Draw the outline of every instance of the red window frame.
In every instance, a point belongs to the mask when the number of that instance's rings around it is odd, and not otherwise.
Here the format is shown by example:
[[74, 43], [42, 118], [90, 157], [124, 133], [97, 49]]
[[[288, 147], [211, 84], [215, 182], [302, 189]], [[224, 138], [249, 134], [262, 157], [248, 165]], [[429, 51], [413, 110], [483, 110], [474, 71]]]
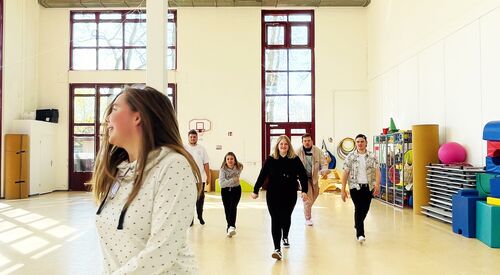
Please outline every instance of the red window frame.
[[168, 83], [168, 88], [170, 88], [172, 89], [172, 93], [168, 93], [168, 91], [167, 90], [167, 95], [168, 97], [172, 97], [172, 104], [175, 110], [177, 110], [177, 84], [173, 83]]
[[174, 33], [175, 37], [173, 43], [173, 45], [167, 45], [168, 49], [172, 50], [174, 53], [174, 60], [173, 64], [169, 65], [167, 61], [167, 69], [170, 70], [176, 70], [177, 68], [177, 34], [178, 36], [177, 29], [177, 10], [170, 10], [169, 8], [168, 13], [168, 20], [167, 18], [168, 23], [173, 23], [174, 29]]
[[[97, 32], [99, 32], [99, 23], [122, 23], [122, 41], [125, 41], [125, 23], [145, 23], [147, 19], [134, 19], [126, 18], [126, 15], [138, 10], [116, 10], [94, 11], [75, 10], [70, 12], [70, 70], [81, 70], [79, 69], [74, 69], [73, 62], [73, 53], [74, 49], [96, 49], [96, 62], [95, 70], [104, 70], [104, 69], [99, 69], [99, 58], [98, 49], [122, 49], [122, 57], [121, 68], [115, 70], [133, 70], [131, 69], [126, 69], [125, 58], [125, 50], [136, 49], [146, 49], [147, 46], [125, 46], [122, 42], [122, 46], [100, 46], [98, 38], [95, 46], [73, 46], [73, 25], [76, 23], [97, 23]], [[177, 10], [168, 10], [168, 23], [174, 23], [174, 29], [175, 37], [172, 45], [168, 45], [168, 49], [174, 51], [174, 63], [167, 68], [174, 71], [177, 67]], [[121, 13], [121, 19], [102, 19], [100, 18], [102, 14], [109, 14], [112, 13]], [[95, 14], [95, 19], [76, 19], [74, 18], [76, 14]], [[146, 10], [139, 10], [141, 12], [145, 15]], [[105, 69], [110, 71], [112, 69]]]
[[[270, 144], [268, 144], [271, 129], [277, 127], [286, 129], [286, 135], [290, 137], [292, 129], [308, 129], [314, 140], [315, 132], [315, 61], [314, 38], [314, 10], [263, 10], [261, 21], [262, 28], [261, 35], [261, 65], [262, 69], [261, 80], [261, 100], [262, 122], [263, 129], [262, 134], [262, 160], [265, 160], [268, 154]], [[281, 49], [285, 50], [294, 49], [311, 49], [311, 66], [310, 70], [302, 71], [311, 73], [311, 94], [289, 94], [289, 78], [287, 78], [287, 94], [280, 94], [266, 95], [266, 73], [279, 72], [287, 73], [294, 72], [302, 72], [301, 70], [290, 70], [288, 67], [289, 57], [287, 60], [287, 70], [266, 70], [266, 59], [265, 52], [270, 49]], [[289, 106], [290, 97], [299, 96], [310, 96], [311, 100], [311, 121], [301, 122], [290, 122], [290, 107], [287, 107], [287, 121], [281, 122], [268, 122], [266, 119], [266, 98], [269, 96], [276, 96], [287, 97], [287, 106]], [[305, 45], [292, 45], [291, 40], [291, 29], [295, 26], [308, 26], [308, 39]], [[267, 26], [284, 26], [284, 43], [280, 45], [269, 44], [267, 33]], [[311, 18], [310, 22], [288, 21], [288, 16], [293, 15], [300, 15], [309, 15]], [[284, 16], [286, 20], [266, 21], [266, 16]]]

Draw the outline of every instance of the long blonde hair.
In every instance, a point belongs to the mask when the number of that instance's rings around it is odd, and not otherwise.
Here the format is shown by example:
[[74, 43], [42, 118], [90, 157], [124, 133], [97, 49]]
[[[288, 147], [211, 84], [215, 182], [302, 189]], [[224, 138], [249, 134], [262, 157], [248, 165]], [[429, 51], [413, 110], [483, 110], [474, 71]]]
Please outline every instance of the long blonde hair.
[[[139, 112], [141, 117], [142, 139], [140, 150], [137, 161], [137, 167], [132, 191], [129, 195], [128, 199], [122, 210], [122, 214], [126, 211], [139, 192], [143, 182], [144, 171], [147, 163], [148, 154], [152, 151], [161, 147], [165, 146], [184, 156], [187, 160], [196, 179], [197, 190], [199, 195], [201, 191], [201, 175], [197, 165], [191, 155], [184, 149], [180, 135], [176, 115], [170, 100], [163, 94], [151, 87], [139, 88], [125, 87], [121, 93], [117, 95], [108, 107], [105, 114], [106, 119], [111, 114], [112, 106], [120, 95], [124, 96], [125, 101], [132, 111]], [[116, 178], [118, 168], [116, 167], [123, 161], [128, 160], [128, 154], [124, 149], [113, 145], [109, 143], [109, 133], [106, 129], [107, 123], [103, 123], [104, 128], [99, 151], [97, 156], [92, 178], [93, 186], [92, 188], [94, 197], [96, 201], [102, 203]]]
[[270, 155], [275, 159], [279, 159], [280, 155], [279, 150], [279, 143], [283, 140], [285, 140], [288, 144], [289, 146], [286, 157], [291, 159], [292, 158], [296, 157], [296, 155], [290, 140], [286, 135], [280, 135], [278, 139], [275, 146], [272, 154]]

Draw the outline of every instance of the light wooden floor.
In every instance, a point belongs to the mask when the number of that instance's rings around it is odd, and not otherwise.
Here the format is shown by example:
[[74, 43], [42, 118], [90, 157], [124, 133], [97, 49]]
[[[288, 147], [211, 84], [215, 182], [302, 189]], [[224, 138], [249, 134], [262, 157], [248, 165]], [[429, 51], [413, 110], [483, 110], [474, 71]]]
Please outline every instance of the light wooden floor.
[[[305, 227], [302, 212], [302, 203], [298, 202], [293, 215], [290, 237], [291, 248], [284, 250], [284, 261], [276, 261], [270, 257], [273, 247], [270, 232], [270, 221], [262, 194], [258, 201], [251, 200], [248, 193], [243, 194], [239, 207], [236, 237], [225, 238], [225, 222], [220, 194], [208, 193], [205, 208], [206, 225], [195, 224], [188, 234], [199, 265], [200, 274], [379, 274], [497, 274], [500, 267], [500, 249], [491, 249], [475, 239], [468, 239], [452, 233], [451, 226], [425, 217], [413, 216], [411, 210], [398, 210], [377, 201], [372, 202], [372, 208], [366, 221], [367, 242], [361, 246], [354, 239], [352, 202], [342, 203], [338, 194], [322, 194], [313, 209], [314, 227]], [[99, 274], [101, 269], [101, 256], [94, 225], [95, 209], [90, 194], [77, 192], [58, 192], [18, 201], [0, 201], [0, 274]]]

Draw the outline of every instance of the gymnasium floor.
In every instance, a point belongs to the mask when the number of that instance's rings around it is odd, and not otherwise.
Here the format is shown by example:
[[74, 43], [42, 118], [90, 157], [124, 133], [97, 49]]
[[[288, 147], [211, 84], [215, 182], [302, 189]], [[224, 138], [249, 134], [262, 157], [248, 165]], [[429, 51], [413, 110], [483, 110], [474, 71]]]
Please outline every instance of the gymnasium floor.
[[[320, 196], [313, 210], [314, 227], [305, 227], [302, 211], [302, 202], [298, 202], [293, 215], [289, 249], [284, 249], [284, 259], [278, 262], [270, 257], [273, 249], [270, 231], [270, 222], [263, 193], [257, 201], [252, 200], [247, 192], [243, 194], [239, 207], [236, 236], [228, 239], [225, 235], [225, 219], [220, 195], [216, 193], [207, 193], [205, 208], [206, 225], [195, 224], [188, 232], [189, 239], [198, 261], [200, 274], [379, 274], [496, 274], [500, 268], [500, 249], [491, 249], [475, 239], [468, 239], [452, 233], [451, 226], [426, 217], [414, 216], [410, 210], [399, 210], [374, 200], [366, 224], [367, 242], [363, 245], [358, 244], [354, 238], [352, 202], [343, 203], [338, 194], [324, 194]], [[10, 201], [0, 200], [0, 274], [99, 274], [101, 270], [101, 256], [94, 224], [95, 207], [90, 194], [81, 192], [55, 192], [24, 200]]]

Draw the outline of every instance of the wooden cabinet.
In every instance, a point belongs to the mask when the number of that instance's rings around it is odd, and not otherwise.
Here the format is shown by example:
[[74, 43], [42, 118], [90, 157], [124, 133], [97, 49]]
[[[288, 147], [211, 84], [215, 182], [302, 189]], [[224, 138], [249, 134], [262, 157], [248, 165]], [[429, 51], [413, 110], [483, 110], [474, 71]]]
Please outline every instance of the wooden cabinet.
[[4, 180], [5, 186], [5, 199], [17, 199], [28, 198], [30, 189], [29, 172], [29, 162], [30, 158], [29, 151], [29, 139], [28, 135], [16, 134], [7, 134], [5, 137]]

